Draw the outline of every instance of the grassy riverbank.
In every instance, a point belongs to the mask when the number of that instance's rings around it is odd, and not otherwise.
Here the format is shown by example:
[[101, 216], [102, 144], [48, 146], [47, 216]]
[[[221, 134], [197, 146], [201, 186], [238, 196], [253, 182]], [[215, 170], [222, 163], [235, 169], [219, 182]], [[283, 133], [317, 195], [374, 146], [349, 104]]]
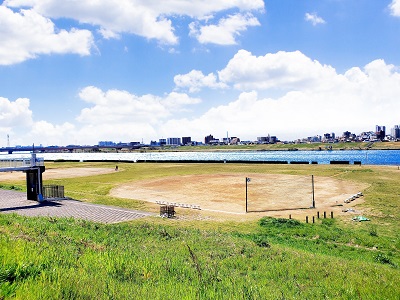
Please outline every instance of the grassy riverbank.
[[[357, 206], [371, 222], [353, 222], [349, 214], [339, 218], [318, 220], [316, 224], [307, 224], [295, 220], [253, 217], [249, 215], [225, 217], [204, 213], [201, 221], [193, 217], [193, 211], [179, 211], [180, 219], [147, 218], [129, 223], [106, 225], [71, 219], [41, 218], [27, 218], [14, 215], [0, 214], [0, 298], [37, 299], [273, 299], [398, 299], [400, 271], [400, 195], [398, 186], [400, 172], [394, 167], [308, 165], [286, 165], [282, 166], [227, 164], [120, 164], [118, 172], [81, 178], [47, 179], [46, 184], [64, 184], [67, 196], [84, 201], [157, 211], [157, 207], [146, 202], [108, 197], [110, 189], [122, 183], [136, 180], [188, 174], [210, 174], [218, 172], [238, 172], [328, 176], [368, 184], [369, 188], [364, 191], [364, 202]], [[46, 168], [103, 167], [112, 169], [115, 165], [108, 163], [49, 163]], [[4, 184], [24, 188], [23, 182], [4, 182]]]

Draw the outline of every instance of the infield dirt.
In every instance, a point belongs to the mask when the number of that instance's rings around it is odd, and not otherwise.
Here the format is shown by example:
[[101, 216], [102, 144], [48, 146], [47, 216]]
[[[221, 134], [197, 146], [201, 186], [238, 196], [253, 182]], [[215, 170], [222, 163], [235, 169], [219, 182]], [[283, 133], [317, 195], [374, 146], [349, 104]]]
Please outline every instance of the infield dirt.
[[[111, 196], [152, 202], [161, 201], [184, 204], [199, 205], [202, 210], [207, 210], [234, 213], [245, 213], [246, 187], [246, 174], [222, 174], [191, 175], [166, 177], [155, 179], [137, 181], [120, 185], [109, 192]], [[272, 174], [252, 174], [247, 190], [248, 206], [248, 212], [275, 212], [279, 215], [282, 211], [286, 211], [309, 208], [312, 204], [312, 185], [311, 176], [284, 175]], [[317, 209], [341, 210], [339, 206], [347, 198], [363, 190], [367, 186], [330, 177], [314, 177], [314, 197]]]

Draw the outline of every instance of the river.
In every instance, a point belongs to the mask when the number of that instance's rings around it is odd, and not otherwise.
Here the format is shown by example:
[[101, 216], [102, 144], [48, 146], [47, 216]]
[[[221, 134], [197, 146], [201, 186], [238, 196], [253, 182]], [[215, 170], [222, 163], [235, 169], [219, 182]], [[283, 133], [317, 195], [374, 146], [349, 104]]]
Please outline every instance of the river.
[[[50, 161], [59, 160], [84, 161], [130, 161], [134, 162], [155, 161], [168, 161], [213, 162], [249, 162], [282, 163], [312, 163], [319, 164], [342, 163], [370, 165], [400, 165], [400, 150], [343, 150], [321, 151], [301, 151], [240, 151], [192, 152], [147, 152], [141, 153], [137, 152], [127, 153], [37, 153], [37, 158], [43, 158]], [[30, 153], [15, 153], [13, 154], [0, 154], [0, 159], [30, 157]]]

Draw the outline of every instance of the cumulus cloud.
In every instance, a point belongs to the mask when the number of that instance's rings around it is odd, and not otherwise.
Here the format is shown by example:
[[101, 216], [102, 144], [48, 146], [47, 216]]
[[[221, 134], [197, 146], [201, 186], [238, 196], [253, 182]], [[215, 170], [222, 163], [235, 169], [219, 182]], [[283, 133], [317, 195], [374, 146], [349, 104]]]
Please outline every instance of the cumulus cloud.
[[[30, 100], [26, 98], [21, 98], [11, 101], [6, 98], [0, 97], [0, 132], [9, 135], [13, 145], [19, 144], [21, 145], [34, 144], [32, 143], [39, 144], [48, 141], [53, 144], [56, 141], [61, 144], [65, 141], [73, 141], [76, 134], [74, 125], [67, 122], [60, 125], [55, 125], [43, 120], [37, 121], [33, 121], [33, 114], [30, 108]], [[1, 139], [2, 145], [0, 143], [0, 146], [6, 146], [6, 141]]]
[[205, 75], [200, 71], [196, 70], [193, 70], [186, 74], [179, 74], [174, 77], [174, 81], [177, 88], [185, 89], [189, 89], [189, 92], [192, 93], [200, 91], [204, 87], [215, 89], [218, 88], [226, 88], [227, 86], [226, 84], [217, 81], [216, 75], [212, 73]]
[[141, 122], [156, 123], [160, 120], [170, 117], [172, 113], [182, 110], [187, 106], [199, 103], [201, 100], [197, 98], [192, 98], [185, 94], [173, 92], [161, 97], [150, 95], [137, 96], [126, 91], [116, 90], [109, 90], [105, 92], [98, 88], [93, 86], [85, 87], [79, 94], [79, 97], [86, 102], [94, 104], [92, 107], [83, 109], [77, 119], [79, 121], [83, 123], [98, 124], [108, 122], [115, 123], [132, 122], [130, 121]]
[[39, 141], [48, 145], [55, 144], [60, 145], [64, 145], [73, 143], [74, 139], [76, 139], [76, 129], [74, 125], [68, 122], [61, 124], [53, 124], [43, 120], [32, 123], [31, 129], [29, 133], [29, 140], [34, 141]]
[[70, 31], [56, 29], [53, 22], [49, 19], [45, 18], [32, 10], [22, 10], [19, 12], [14, 12], [10, 9], [4, 6], [0, 6], [0, 65], [8, 65], [22, 62], [35, 57], [41, 54], [50, 54], [55, 53], [60, 54], [71, 53], [81, 55], [89, 55], [93, 42], [93, 37], [90, 31], [86, 30], [71, 29]]
[[10, 100], [6, 98], [0, 97], [0, 128], [5, 128], [7, 129], [11, 127], [28, 126], [32, 123], [32, 112], [30, 109], [30, 103], [29, 99], [25, 98], [20, 98], [14, 101], [10, 101]]
[[323, 87], [330, 82], [329, 81], [335, 73], [334, 68], [321, 64], [317, 61], [312, 60], [299, 51], [291, 52], [281, 51], [273, 54], [269, 53], [264, 56], [257, 57], [245, 50], [239, 50], [237, 54], [232, 58], [224, 69], [218, 72], [219, 80], [224, 83], [233, 85], [238, 90], [266, 89], [275, 88], [283, 90], [294, 89], [315, 86], [316, 82], [321, 83], [321, 79], [325, 79]]
[[326, 23], [324, 19], [320, 17], [315, 13], [306, 13], [305, 16], [305, 20], [312, 23], [313, 26], [315, 26], [319, 24], [324, 24]]
[[[247, 87], [249, 91], [241, 92], [237, 99], [226, 104], [211, 108], [201, 116], [194, 119], [179, 119], [169, 120], [162, 126], [165, 132], [177, 131], [182, 134], [189, 132], [198, 132], [198, 128], [202, 128], [203, 135], [211, 133], [218, 137], [224, 137], [226, 132], [243, 138], [254, 139], [258, 136], [270, 134], [289, 140], [304, 137], [304, 133], [311, 135], [321, 134], [333, 131], [340, 135], [344, 131], [349, 130], [356, 133], [367, 130], [373, 130], [374, 124], [385, 124], [389, 127], [399, 123], [397, 114], [393, 113], [400, 110], [398, 99], [400, 92], [400, 77], [399, 68], [386, 63], [382, 59], [373, 61], [362, 68], [354, 67], [341, 74], [337, 73], [332, 67], [322, 65], [310, 59], [299, 52], [282, 52], [275, 54], [270, 54], [273, 61], [263, 61], [268, 55], [261, 57], [253, 57], [247, 52], [243, 52], [240, 60], [236, 56], [234, 72], [229, 72], [220, 76], [235, 85], [241, 87]], [[281, 96], [268, 98], [260, 97], [258, 91], [281, 84], [286, 90]], [[255, 75], [243, 83], [244, 78], [250, 76], [246, 70], [253, 70]], [[299, 65], [292, 68], [296, 61]], [[235, 70], [240, 67], [241, 72]], [[271, 69], [276, 71], [271, 74]]]
[[188, 106], [194, 105], [200, 103], [201, 99], [189, 97], [185, 94], [174, 92], [167, 94], [163, 97], [148, 95], [137, 96], [126, 91], [118, 90], [109, 90], [105, 92], [98, 88], [93, 86], [85, 87], [78, 96], [84, 101], [94, 105], [83, 109], [77, 119], [82, 125], [79, 136], [85, 136], [92, 141], [95, 135], [99, 139], [105, 139], [110, 136], [116, 136], [120, 138], [130, 139], [135, 136], [148, 136], [155, 133], [157, 129], [163, 122], [174, 114], [186, 110]]
[[259, 26], [260, 24], [257, 18], [256, 18], [250, 13], [244, 15], [239, 13], [240, 14], [231, 15], [226, 18], [220, 19], [218, 25], [206, 25], [202, 26], [197, 23], [192, 23], [189, 25], [190, 31], [190, 35], [196, 37], [198, 41], [202, 44], [209, 44], [209, 43], [221, 45], [233, 45], [237, 44], [236, 37], [240, 35], [240, 33], [246, 30], [250, 26]]
[[181, 110], [185, 111], [187, 109], [183, 109], [184, 106], [190, 105], [197, 104], [201, 102], [201, 99], [197, 98], [192, 98], [190, 97], [186, 94], [174, 92], [169, 93], [171, 94], [166, 95], [165, 99], [161, 102], [167, 109], [172, 110]]
[[327, 65], [323, 65], [317, 61], [311, 59], [299, 51], [289, 52], [282, 51], [275, 53], [269, 53], [264, 56], [254, 56], [251, 52], [244, 50], [239, 50], [229, 62], [225, 68], [217, 72], [218, 76], [212, 73], [205, 76], [201, 71], [193, 70], [186, 74], [179, 74], [174, 77], [174, 81], [177, 88], [188, 88], [190, 92], [196, 92], [205, 87], [216, 89], [219, 88], [226, 88], [231, 86], [239, 90], [262, 90], [271, 89], [288, 90], [309, 87], [315, 87], [318, 82], [318, 88], [322, 89], [331, 84], [333, 80], [337, 80], [335, 68]]
[[389, 8], [390, 10], [392, 15], [398, 17], [400, 17], [400, 0], [392, 0], [391, 5], [390, 3]]
[[172, 19], [181, 16], [187, 16], [197, 19], [202, 19], [206, 16], [231, 9], [237, 9], [242, 11], [261, 10], [265, 7], [262, 0], [235, 0], [231, 1], [219, 0], [193, 1], [189, 0], [175, 1], [155, 1], [133, 0], [85, 1], [64, 1], [50, 0], [46, 1], [36, 0], [7, 0], [3, 3], [10, 7], [31, 7], [39, 13], [50, 18], [67, 18], [76, 20], [82, 23], [89, 24], [100, 27], [100, 33], [106, 38], [113, 38], [118, 37], [120, 33], [129, 33], [138, 35], [150, 39], [154, 39], [166, 44], [177, 44], [178, 38], [175, 34]]
[[92, 86], [83, 89], [79, 95], [81, 99], [89, 103], [94, 103], [92, 107], [83, 109], [77, 119], [79, 121], [83, 123], [97, 124], [106, 123], [110, 124], [114, 123], [129, 122], [133, 120], [145, 122], [145, 121], [154, 122], [160, 118], [164, 118], [169, 115], [169, 111], [161, 103], [160, 99], [152, 95], [136, 96], [126, 91], [116, 90], [111, 90], [104, 92], [100, 89]]

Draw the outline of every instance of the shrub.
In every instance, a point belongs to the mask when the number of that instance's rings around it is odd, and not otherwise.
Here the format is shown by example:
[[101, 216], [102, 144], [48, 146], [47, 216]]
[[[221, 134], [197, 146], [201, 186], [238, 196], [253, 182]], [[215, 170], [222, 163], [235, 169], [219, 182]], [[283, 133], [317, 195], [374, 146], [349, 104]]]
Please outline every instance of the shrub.
[[273, 226], [276, 227], [294, 227], [303, 226], [303, 224], [299, 221], [294, 219], [276, 218], [268, 217], [264, 217], [259, 221], [259, 225], [263, 227]]

